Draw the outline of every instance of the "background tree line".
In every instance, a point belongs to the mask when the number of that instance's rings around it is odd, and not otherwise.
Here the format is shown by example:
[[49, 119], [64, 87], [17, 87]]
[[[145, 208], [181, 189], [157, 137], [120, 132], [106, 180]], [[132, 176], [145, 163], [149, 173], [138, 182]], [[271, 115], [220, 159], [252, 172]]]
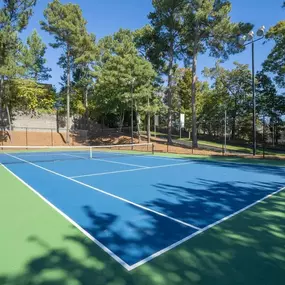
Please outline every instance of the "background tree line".
[[[121, 29], [116, 33], [97, 40], [95, 35], [87, 31], [86, 21], [78, 4], [63, 4], [58, 0], [51, 1], [44, 12], [41, 28], [54, 37], [54, 41], [48, 44], [53, 48], [62, 50], [57, 64], [62, 68], [61, 89], [57, 92], [52, 86], [45, 84], [52, 75], [52, 71], [46, 64], [45, 54], [47, 47], [35, 29], [24, 43], [20, 38], [20, 34], [27, 26], [37, 0], [3, 0], [0, 6], [0, 100], [1, 122], [17, 112], [52, 112], [56, 105], [68, 118], [72, 115], [81, 116], [86, 128], [94, 121], [107, 125], [121, 128], [126, 124], [130, 124], [132, 108], [139, 136], [141, 130], [146, 128], [150, 139], [151, 121], [154, 114], [158, 114], [167, 127], [168, 143], [172, 143], [172, 131], [177, 125], [180, 112], [186, 115], [186, 128], [191, 134], [193, 146], [198, 147], [198, 133], [214, 138], [222, 137], [224, 131], [223, 124], [225, 109], [228, 115], [228, 127], [231, 140], [250, 140], [252, 135], [252, 124], [251, 73], [248, 66], [236, 62], [233, 69], [225, 69], [221, 64], [232, 55], [243, 51], [244, 47], [239, 45], [237, 39], [240, 35], [248, 33], [253, 27], [251, 23], [232, 22], [230, 17], [231, 3], [226, 0], [152, 0], [154, 10], [148, 16], [149, 24], [135, 31]], [[285, 21], [280, 21], [266, 33], [266, 40], [274, 41], [274, 46], [256, 77], [257, 95], [258, 131], [265, 121], [269, 125], [273, 143], [277, 144], [281, 132], [284, 128], [285, 100], [281, 91], [285, 86], [285, 58], [284, 54], [285, 34]], [[204, 68], [203, 74], [208, 81], [198, 81], [197, 70], [199, 55], [206, 53], [217, 60], [214, 68]]]

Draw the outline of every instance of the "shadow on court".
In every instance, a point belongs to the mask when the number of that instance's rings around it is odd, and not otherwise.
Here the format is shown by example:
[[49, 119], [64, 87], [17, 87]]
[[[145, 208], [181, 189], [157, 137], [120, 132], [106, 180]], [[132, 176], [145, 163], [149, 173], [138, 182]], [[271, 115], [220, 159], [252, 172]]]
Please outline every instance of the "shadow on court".
[[205, 160], [202, 164], [208, 165], [211, 164], [217, 164], [220, 166], [218, 167], [233, 168], [237, 168], [245, 171], [261, 173], [269, 173], [277, 176], [284, 177], [285, 175], [285, 167], [280, 167], [264, 165], [251, 164], [239, 163], [238, 165], [234, 163], [222, 162], [205, 162]]
[[205, 179], [199, 179], [195, 182], [191, 181], [187, 181], [188, 187], [169, 184], [160, 183], [153, 185], [156, 188], [161, 192], [166, 199], [159, 199], [148, 202], [145, 206], [157, 210], [170, 216], [202, 228], [215, 222], [242, 209], [264, 197], [282, 188], [283, 184], [278, 182], [272, 183], [267, 183], [263, 182], [253, 183], [242, 182], [238, 180], [229, 182], [221, 182]]
[[[54, 233], [48, 239], [39, 232], [28, 237], [25, 242], [28, 246], [32, 246], [37, 249], [37, 253], [33, 252], [25, 260], [21, 269], [17, 273], [14, 267], [9, 274], [0, 274], [0, 284], [7, 285], [137, 285], [165, 284], [167, 285], [202, 284], [210, 285], [215, 284], [254, 284], [265, 285], [270, 284], [279, 285], [284, 284], [285, 272], [285, 191], [259, 204], [253, 208], [186, 242], [175, 249], [132, 271], [128, 272], [86, 237], [64, 220], [61, 226], [66, 228], [66, 233], [62, 234], [60, 246], [56, 245], [53, 238], [56, 234], [56, 229], [51, 221], [46, 217], [46, 229]], [[112, 223], [116, 220], [116, 216], [97, 216], [93, 210], [86, 206], [85, 210], [91, 220], [93, 219], [94, 230], [105, 230], [107, 223]], [[112, 239], [119, 233], [110, 233]], [[17, 239], [21, 239], [20, 231]], [[42, 213], [34, 212], [35, 216]], [[172, 189], [170, 195], [176, 190]]]

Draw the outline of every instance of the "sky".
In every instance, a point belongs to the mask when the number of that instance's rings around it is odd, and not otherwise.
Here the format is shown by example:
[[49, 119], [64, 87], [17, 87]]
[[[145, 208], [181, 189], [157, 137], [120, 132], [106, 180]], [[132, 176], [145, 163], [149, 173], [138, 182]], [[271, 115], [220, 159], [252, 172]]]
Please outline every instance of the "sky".
[[[61, 0], [62, 3], [70, 3], [79, 4], [83, 12], [83, 16], [88, 21], [87, 30], [95, 34], [98, 41], [102, 37], [115, 33], [121, 28], [133, 30], [140, 28], [149, 23], [147, 16], [153, 9], [151, 0]], [[285, 9], [281, 8], [283, 0], [232, 0], [232, 6], [231, 17], [233, 22], [251, 22], [254, 26], [254, 32], [263, 25], [268, 29], [279, 21], [284, 19], [285, 13]], [[46, 32], [40, 29], [39, 21], [44, 19], [43, 12], [50, 0], [39, 0], [34, 10], [34, 14], [30, 20], [29, 24], [25, 31], [21, 34], [22, 39], [25, 40], [35, 28], [46, 44], [53, 42], [53, 38]], [[57, 66], [57, 62], [62, 50], [52, 48], [48, 46], [46, 54], [47, 64], [52, 69], [50, 83], [58, 87], [62, 70]], [[255, 59], [256, 71], [260, 70], [263, 62], [266, 58], [273, 46], [271, 42], [264, 43], [260, 41], [255, 44]], [[233, 67], [233, 62], [238, 61], [239, 63], [248, 64], [251, 69], [251, 49], [249, 46], [245, 51], [237, 55], [231, 56], [228, 61], [223, 64], [224, 67], [229, 69]], [[205, 54], [198, 57], [198, 76], [201, 81], [205, 79], [201, 73], [205, 66], [209, 68], [215, 65], [216, 59]]]

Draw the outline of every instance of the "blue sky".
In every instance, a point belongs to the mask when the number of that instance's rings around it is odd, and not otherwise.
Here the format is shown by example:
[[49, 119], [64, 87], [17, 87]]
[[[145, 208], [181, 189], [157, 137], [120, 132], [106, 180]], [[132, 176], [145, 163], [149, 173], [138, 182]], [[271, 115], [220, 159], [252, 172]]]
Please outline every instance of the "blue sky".
[[[127, 28], [132, 30], [143, 27], [148, 22], [147, 15], [152, 9], [151, 0], [62, 0], [61, 3], [74, 3], [79, 4], [88, 23], [87, 28], [89, 32], [93, 32], [98, 39], [111, 34], [119, 30], [119, 28]], [[260, 26], [265, 25], [266, 29], [274, 25], [279, 21], [284, 19], [285, 13], [285, 9], [281, 8], [283, 0], [232, 0], [232, 9], [231, 16], [233, 21], [238, 22], [250, 22], [254, 24], [256, 31]], [[43, 12], [50, 0], [38, 0], [38, 3], [34, 10], [34, 14], [30, 21], [28, 27], [21, 35], [24, 40], [34, 29], [37, 29], [43, 40], [47, 44], [53, 41], [53, 38], [40, 29], [39, 21], [43, 19]], [[62, 72], [60, 68], [56, 65], [61, 52], [48, 47], [46, 55], [48, 63], [48, 66], [52, 68], [52, 77], [49, 82], [58, 86]], [[256, 44], [256, 69], [259, 70], [263, 61], [265, 60], [272, 47], [272, 43], [263, 44], [261, 41]], [[227, 68], [232, 68], [234, 60], [246, 64], [251, 64], [251, 49], [248, 48], [243, 52], [232, 57], [223, 65]], [[210, 67], [215, 64], [215, 60], [206, 54], [199, 57], [198, 62], [198, 74], [200, 79], [204, 79], [200, 72], [206, 67]]]

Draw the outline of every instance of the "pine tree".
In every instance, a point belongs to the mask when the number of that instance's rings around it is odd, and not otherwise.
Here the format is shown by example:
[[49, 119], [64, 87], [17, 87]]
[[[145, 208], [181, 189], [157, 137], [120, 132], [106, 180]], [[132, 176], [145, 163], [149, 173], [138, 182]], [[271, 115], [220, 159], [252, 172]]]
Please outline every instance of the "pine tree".
[[131, 111], [132, 102], [137, 116], [138, 130], [140, 126], [139, 119], [150, 110], [146, 107], [153, 91], [153, 84], [156, 74], [151, 64], [139, 55], [134, 42], [132, 32], [128, 30], [121, 30], [113, 35], [112, 38], [106, 37], [99, 41], [100, 58], [97, 63], [96, 74], [95, 96], [94, 100], [97, 107], [97, 111], [103, 118], [110, 114], [119, 114], [120, 127], [122, 127], [124, 121], [124, 117], [127, 111]]
[[197, 65], [198, 59], [198, 55], [205, 53], [208, 49], [210, 52], [210, 56], [219, 57], [227, 59], [229, 54], [240, 52], [241, 48], [238, 46], [237, 39], [237, 35], [247, 33], [253, 26], [249, 24], [239, 23], [232, 23], [229, 14], [231, 10], [231, 3], [227, 0], [209, 0], [205, 1], [195, 0], [189, 0], [184, 7], [183, 19], [184, 19], [183, 31], [184, 45], [192, 66], [192, 86], [191, 90], [192, 94], [192, 138], [194, 147], [198, 147], [197, 131], [196, 100]]
[[258, 83], [256, 87], [257, 93], [257, 110], [260, 115], [268, 117], [270, 121], [272, 128], [272, 135], [273, 141], [272, 139], [273, 144], [278, 144], [278, 140], [280, 133], [281, 127], [283, 123], [282, 121], [282, 117], [285, 113], [285, 101], [284, 96], [278, 95], [277, 90], [274, 83], [270, 77], [263, 72], [258, 72], [256, 76]]
[[15, 77], [20, 74], [24, 74], [24, 70], [19, 64], [20, 54], [22, 47], [22, 43], [17, 34], [21, 32], [25, 29], [32, 14], [32, 7], [36, 4], [36, 0], [3, 0], [0, 10], [0, 108], [1, 124], [3, 124], [4, 116], [4, 109], [8, 109], [7, 101], [9, 100], [8, 93], [4, 90], [8, 88], [8, 80]]
[[67, 124], [66, 128], [67, 128], [66, 140], [69, 144], [69, 133], [70, 103], [71, 71], [72, 64], [83, 55], [84, 57], [84, 52], [86, 44], [86, 40], [88, 39], [86, 28], [86, 22], [82, 15], [82, 11], [78, 5], [70, 4], [63, 4], [58, 0], [53, 0], [48, 6], [44, 12], [45, 21], [41, 21], [42, 29], [54, 36], [56, 42], [49, 44], [54, 48], [62, 48], [64, 52], [64, 56], [66, 59], [65, 73], [66, 71], [66, 94]]
[[173, 109], [172, 111], [173, 91], [173, 80], [176, 67], [176, 63], [178, 59], [181, 59], [182, 51], [181, 38], [180, 36], [182, 28], [182, 24], [181, 17], [185, 0], [153, 0], [154, 12], [150, 12], [149, 17], [153, 30], [147, 29], [144, 32], [144, 36], [138, 44], [141, 46], [149, 45], [151, 39], [152, 45], [146, 49], [146, 55], [151, 59], [155, 67], [166, 75], [167, 79], [167, 96], [168, 116], [167, 120], [168, 130], [168, 143], [172, 143], [171, 133], [172, 129]]
[[42, 41], [39, 35], [36, 30], [34, 30], [27, 40], [27, 44], [28, 45], [23, 48], [23, 62], [25, 69], [26, 73], [26, 77], [34, 80], [37, 82], [45, 81], [49, 79], [51, 77], [49, 73], [50, 73], [51, 69], [45, 66], [46, 62], [45, 55], [46, 50], [46, 46]]
[[263, 65], [265, 71], [272, 72], [275, 76], [275, 80], [278, 85], [282, 88], [284, 88], [285, 86], [285, 55], [284, 51], [285, 41], [285, 21], [281, 21], [278, 23], [273, 27], [271, 27], [266, 35], [267, 40], [272, 40], [276, 43], [275, 44], [274, 46]]

